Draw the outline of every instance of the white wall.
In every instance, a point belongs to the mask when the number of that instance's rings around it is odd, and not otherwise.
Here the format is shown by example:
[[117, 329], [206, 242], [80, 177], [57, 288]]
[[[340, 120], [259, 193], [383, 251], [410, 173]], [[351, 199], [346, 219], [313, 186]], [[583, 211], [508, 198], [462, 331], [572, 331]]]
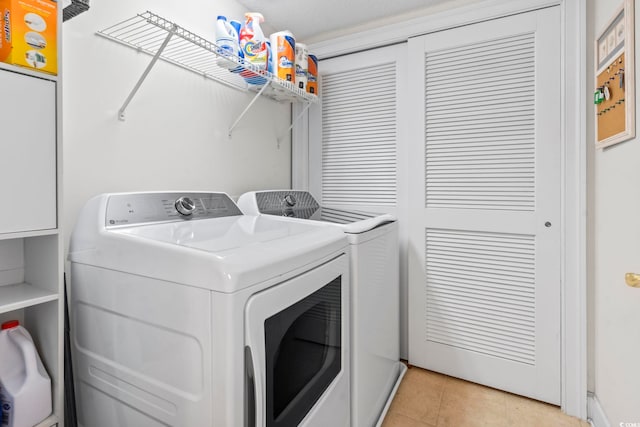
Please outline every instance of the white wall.
[[[594, 278], [591, 291], [590, 330], [592, 358], [590, 388], [594, 392], [611, 425], [616, 427], [622, 423], [640, 423], [640, 289], [629, 288], [624, 281], [624, 272], [640, 272], [640, 167], [640, 139], [635, 139], [595, 152], [591, 162], [594, 186], [594, 210], [593, 233], [590, 240], [593, 246]], [[592, 95], [594, 77], [592, 48], [594, 39], [603, 28], [620, 4], [621, 0], [588, 0], [587, 21], [588, 33], [587, 92]], [[588, 116], [588, 144], [594, 144], [594, 111], [590, 107]], [[640, 33], [640, 8], [636, 3], [636, 34]], [[636, 123], [640, 126], [640, 109], [636, 108]], [[637, 76], [626, 76], [628, 80]], [[640, 55], [636, 48], [636, 58]]]
[[218, 14], [242, 18], [244, 11], [234, 0], [207, 1], [203, 0], [112, 0], [108, 1], [92, 1], [88, 11], [65, 23], [63, 27], [63, 168], [64, 172], [63, 225], [68, 240], [79, 210], [90, 196], [104, 192], [159, 190], [209, 190], [224, 191], [235, 197], [251, 189], [286, 188], [290, 187], [290, 142], [287, 137], [278, 150], [276, 138], [290, 124], [290, 106], [261, 98], [240, 123], [229, 140], [227, 136], [229, 126], [251, 100], [252, 96], [232, 89], [170, 64], [158, 62], [126, 111], [126, 122], [117, 120], [117, 111], [149, 62], [151, 57], [94, 35], [98, 31], [148, 9], [210, 40], [214, 40], [214, 22]]

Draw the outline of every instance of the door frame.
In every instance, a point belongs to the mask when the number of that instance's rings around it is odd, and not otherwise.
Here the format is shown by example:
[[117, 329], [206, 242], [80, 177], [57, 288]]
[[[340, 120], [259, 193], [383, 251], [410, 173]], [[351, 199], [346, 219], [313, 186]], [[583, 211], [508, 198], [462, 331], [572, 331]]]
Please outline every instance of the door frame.
[[[587, 418], [587, 264], [587, 148], [584, 142], [586, 137], [586, 96], [583, 90], [586, 85], [586, 6], [581, 0], [487, 0], [462, 7], [439, 12], [434, 8], [424, 10], [426, 16], [406, 15], [399, 26], [397, 22], [371, 29], [360, 27], [360, 32], [311, 44], [309, 48], [320, 60], [405, 41], [411, 37], [552, 6], [561, 6], [561, 71], [563, 76], [560, 95], [561, 111], [562, 152], [561, 213], [562, 217], [561, 256], [561, 409], [568, 414], [583, 419]], [[292, 158], [292, 185], [296, 188], [308, 189], [309, 137], [308, 120], [300, 120], [293, 129]]]

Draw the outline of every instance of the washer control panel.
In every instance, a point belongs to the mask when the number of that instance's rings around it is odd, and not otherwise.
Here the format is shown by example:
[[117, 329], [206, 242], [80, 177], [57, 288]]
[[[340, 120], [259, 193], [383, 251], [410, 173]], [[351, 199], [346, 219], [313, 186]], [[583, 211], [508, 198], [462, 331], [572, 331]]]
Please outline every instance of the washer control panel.
[[146, 223], [205, 219], [241, 215], [241, 211], [226, 193], [198, 193], [194, 192], [176, 193], [154, 193], [128, 193], [111, 195], [107, 201], [106, 212], [106, 227], [125, 226]]
[[301, 209], [314, 210], [319, 208], [319, 205], [309, 192], [297, 190], [277, 190], [275, 191], [263, 191], [255, 193], [256, 201], [259, 212], [264, 213], [272, 213], [275, 211], [293, 209]]

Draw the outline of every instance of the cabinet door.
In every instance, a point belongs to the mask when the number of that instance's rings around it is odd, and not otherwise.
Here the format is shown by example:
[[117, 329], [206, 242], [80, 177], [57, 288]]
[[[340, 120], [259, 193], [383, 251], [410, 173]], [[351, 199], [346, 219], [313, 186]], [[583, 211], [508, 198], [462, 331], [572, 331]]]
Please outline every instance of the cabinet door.
[[0, 195], [3, 205], [0, 209], [0, 233], [4, 233], [56, 228], [56, 119], [55, 82], [6, 71], [0, 70]]

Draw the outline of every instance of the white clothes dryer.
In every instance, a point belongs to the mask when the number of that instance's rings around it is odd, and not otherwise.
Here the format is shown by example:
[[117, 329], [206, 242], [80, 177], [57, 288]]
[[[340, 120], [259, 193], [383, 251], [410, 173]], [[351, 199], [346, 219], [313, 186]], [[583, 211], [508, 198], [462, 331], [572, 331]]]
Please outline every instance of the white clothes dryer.
[[245, 216], [225, 193], [200, 192], [103, 194], [90, 200], [81, 212], [70, 242], [70, 304], [72, 347], [79, 425], [86, 427], [138, 427], [161, 426], [200, 427], [255, 426], [264, 427], [350, 425], [349, 383], [349, 246], [343, 233], [322, 227], [261, 216]]
[[341, 229], [348, 238], [351, 248], [350, 262], [351, 282], [351, 409], [353, 427], [380, 426], [407, 368], [400, 362], [399, 333], [399, 265], [398, 228], [396, 220], [392, 215], [349, 211], [320, 206], [309, 192], [292, 190], [274, 190], [245, 193], [238, 200], [238, 205], [245, 214], [262, 214], [286, 218], [299, 223], [325, 223], [328, 227]]

